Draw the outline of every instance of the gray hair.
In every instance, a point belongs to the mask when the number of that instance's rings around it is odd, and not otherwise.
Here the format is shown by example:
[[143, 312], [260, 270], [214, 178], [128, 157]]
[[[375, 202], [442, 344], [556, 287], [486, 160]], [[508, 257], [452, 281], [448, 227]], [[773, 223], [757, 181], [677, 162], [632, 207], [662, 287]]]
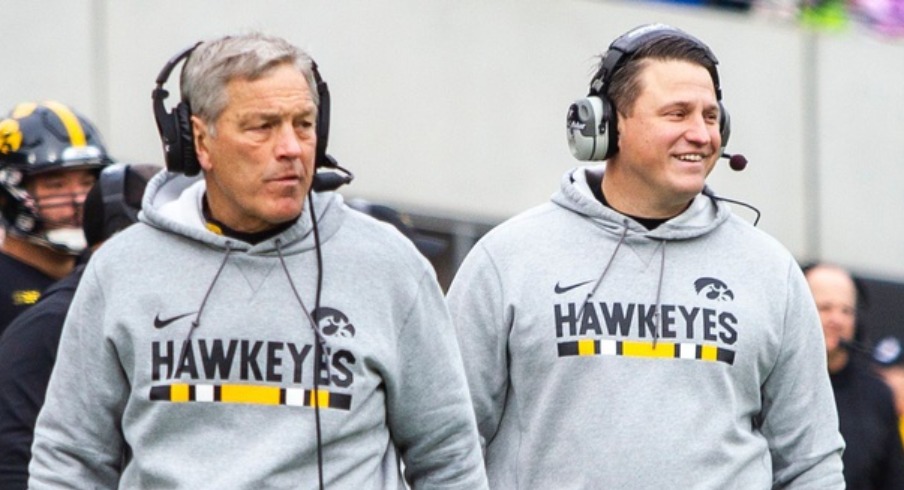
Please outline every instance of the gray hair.
[[314, 75], [313, 60], [308, 54], [284, 39], [259, 33], [252, 33], [236, 36], [227, 36], [202, 43], [193, 51], [184, 65], [181, 76], [181, 92], [183, 101], [187, 102], [192, 112], [206, 123], [211, 132], [215, 135], [214, 124], [228, 104], [226, 86], [231, 80], [239, 78], [254, 81], [267, 75], [272, 69], [287, 63], [293, 64], [306, 79], [315, 104], [319, 107], [320, 100]]

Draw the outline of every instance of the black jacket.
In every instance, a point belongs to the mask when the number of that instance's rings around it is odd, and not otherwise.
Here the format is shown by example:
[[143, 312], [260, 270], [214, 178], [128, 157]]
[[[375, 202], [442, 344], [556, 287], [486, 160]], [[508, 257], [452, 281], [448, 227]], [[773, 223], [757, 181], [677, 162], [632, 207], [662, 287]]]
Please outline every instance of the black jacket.
[[844, 474], [848, 490], [904, 490], [904, 451], [898, 429], [897, 417], [890, 388], [855, 357], [839, 372], [830, 376], [835, 396], [839, 417], [840, 431], [846, 442], [846, 447], [843, 454]]
[[46, 289], [39, 302], [19, 315], [7, 328], [0, 338], [0, 490], [23, 490], [27, 488], [28, 471], [35, 421], [44, 402], [45, 393], [56, 357], [58, 345], [65, 317], [84, 268], [82, 264], [70, 274]]

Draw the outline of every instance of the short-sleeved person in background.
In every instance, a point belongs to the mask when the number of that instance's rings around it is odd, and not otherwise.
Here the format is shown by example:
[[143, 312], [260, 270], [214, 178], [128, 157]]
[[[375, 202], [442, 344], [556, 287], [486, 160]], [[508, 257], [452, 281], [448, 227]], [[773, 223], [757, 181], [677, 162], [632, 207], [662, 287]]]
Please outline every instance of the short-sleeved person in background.
[[459, 336], [492, 488], [530, 489], [571, 488], [680, 489], [843, 489], [841, 453], [843, 447], [827, 372], [819, 319], [802, 274], [793, 256], [780, 244], [735, 214], [705, 183], [728, 141], [728, 116], [722, 104], [715, 57], [706, 44], [670, 26], [648, 24], [614, 40], [593, 79], [590, 95], [570, 108], [568, 132], [576, 158], [607, 161], [606, 165], [584, 166], [566, 172], [552, 201], [511, 219], [483, 237], [466, 257], [449, 291], [448, 301]]
[[863, 344], [858, 335], [857, 315], [858, 303], [858, 291], [852, 275], [840, 266], [824, 263], [804, 266], [804, 271], [820, 316], [825, 339], [828, 368], [837, 408], [841, 433], [846, 443], [843, 459], [845, 480], [849, 490], [881, 490], [904, 489], [904, 450], [898, 434], [897, 418], [891, 391], [871, 369], [867, 352], [860, 352]]
[[[336, 164], [325, 155], [330, 94], [310, 56], [281, 38], [252, 34], [212, 39], [178, 55], [163, 68], [154, 97], [158, 125], [167, 148], [167, 169], [148, 183], [139, 223], [117, 235], [92, 256], [75, 296], [61, 337], [58, 358], [36, 427], [28, 488], [267, 488], [404, 489], [479, 489], [487, 487], [463, 366], [451, 322], [432, 268], [411, 242], [391, 226], [349, 208], [332, 188], [343, 181], [320, 176]], [[171, 112], [162, 106], [166, 95], [161, 86], [182, 58], [181, 101]]]
[[85, 248], [85, 240], [81, 227], [82, 203], [99, 170], [111, 162], [100, 135], [91, 122], [66, 105], [51, 100], [39, 103], [25, 102], [16, 105], [0, 123], [0, 211], [6, 235], [0, 247], [0, 332], [18, 315], [37, 302], [43, 289], [72, 271], [79, 255]]
[[[43, 402], [46, 389], [56, 357], [57, 348], [65, 317], [84, 269], [82, 262], [68, 275], [45, 290], [39, 302], [17, 317], [0, 337], [0, 490], [23, 490], [27, 488], [28, 468], [35, 421]], [[151, 176], [160, 170], [160, 166], [145, 164], [114, 164], [103, 169], [85, 199], [83, 227], [89, 251], [97, 249], [105, 240], [136, 221], [144, 189]]]

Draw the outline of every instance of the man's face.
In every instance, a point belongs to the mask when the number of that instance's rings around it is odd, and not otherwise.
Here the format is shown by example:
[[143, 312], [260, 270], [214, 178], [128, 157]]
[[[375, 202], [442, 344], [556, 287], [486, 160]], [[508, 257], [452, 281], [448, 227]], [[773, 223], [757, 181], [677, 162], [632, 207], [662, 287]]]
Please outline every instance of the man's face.
[[292, 64], [285, 64], [274, 69], [264, 77], [256, 80], [233, 79], [226, 86], [228, 105], [215, 123], [216, 135], [212, 136], [199, 118], [193, 117], [198, 158], [205, 173], [208, 200], [214, 217], [229, 227], [242, 232], [263, 231], [295, 218], [301, 213], [305, 197], [312, 182], [316, 144], [316, 107], [305, 77]]
[[719, 155], [721, 140], [719, 129], [719, 107], [710, 73], [702, 66], [684, 61], [648, 59], [640, 73], [641, 91], [633, 106], [627, 111], [630, 115], [618, 113], [619, 151], [611, 161], [619, 168], [619, 194], [637, 202], [630, 204], [634, 211], [648, 217], [669, 217], [680, 213], [694, 196], [700, 192]]
[[852, 279], [846, 272], [835, 267], [817, 266], [807, 272], [807, 279], [821, 319], [828, 354], [842, 350], [841, 341], [849, 342], [854, 339], [856, 319], [856, 289]]
[[74, 169], [72, 170], [60, 170], [37, 174], [28, 178], [25, 185], [31, 196], [35, 199], [39, 216], [44, 222], [46, 229], [80, 228], [82, 223], [83, 203], [88, 192], [96, 181], [95, 171], [84, 169]]

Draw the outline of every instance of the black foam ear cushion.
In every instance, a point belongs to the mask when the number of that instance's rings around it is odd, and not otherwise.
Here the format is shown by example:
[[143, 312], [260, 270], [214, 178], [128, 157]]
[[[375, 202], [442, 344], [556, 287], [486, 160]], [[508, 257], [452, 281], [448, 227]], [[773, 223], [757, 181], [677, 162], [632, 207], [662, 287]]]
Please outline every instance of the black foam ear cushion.
[[719, 102], [720, 112], [720, 125], [721, 145], [722, 151], [727, 145], [730, 137], [731, 131], [730, 116], [727, 110], [721, 101]]
[[198, 174], [201, 169], [196, 155], [193, 138], [193, 132], [190, 109], [186, 103], [183, 102], [178, 104], [174, 110], [175, 124], [177, 133], [175, 140], [177, 148], [172, 149], [178, 154], [176, 155], [181, 161], [181, 165], [179, 165], [186, 176], [193, 176]]
[[602, 103], [601, 128], [604, 132], [599, 136], [606, 140], [605, 153], [601, 160], [606, 160], [618, 152], [618, 139], [617, 114], [612, 103], [607, 96], [600, 97]]
[[315, 168], [329, 167], [333, 166], [326, 155], [329, 137], [329, 133], [331, 102], [330, 94], [327, 84], [322, 78], [318, 70], [316, 63], [312, 63], [312, 68], [316, 83], [316, 88], [319, 99], [319, 104], [316, 123], [317, 143], [315, 151]]

